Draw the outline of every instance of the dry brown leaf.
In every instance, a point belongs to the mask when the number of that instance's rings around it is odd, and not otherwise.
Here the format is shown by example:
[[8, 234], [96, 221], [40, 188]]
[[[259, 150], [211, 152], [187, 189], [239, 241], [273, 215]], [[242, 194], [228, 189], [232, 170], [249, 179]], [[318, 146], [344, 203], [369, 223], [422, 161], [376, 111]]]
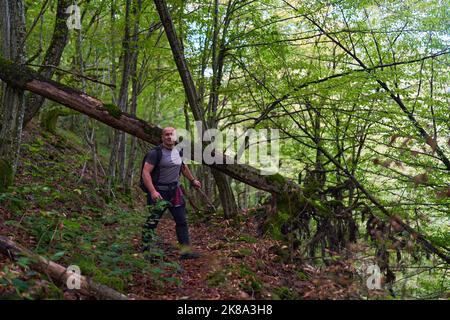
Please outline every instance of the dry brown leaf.
[[426, 184], [428, 181], [428, 177], [427, 173], [422, 173], [424, 174], [420, 174], [413, 177], [413, 181], [416, 186], [420, 184]]
[[403, 142], [401, 146], [402, 147], [406, 147], [408, 144], [412, 139], [412, 137], [407, 137]]
[[436, 192], [436, 197], [439, 199], [450, 198], [450, 187], [448, 187], [443, 189], [442, 189]]
[[248, 293], [247, 295], [247, 293], [243, 291], [239, 291], [239, 298], [242, 299], [249, 299], [250, 297]]
[[382, 162], [382, 166], [383, 166], [387, 168], [389, 168], [391, 164], [393, 161], [391, 160], [386, 160]]
[[411, 156], [416, 157], [419, 153], [419, 151], [413, 150], [411, 150]]
[[404, 230], [403, 225], [402, 227], [401, 223], [400, 223], [398, 218], [394, 216], [390, 218], [390, 224], [392, 228], [395, 232], [400, 232]]
[[433, 152], [435, 152], [437, 147], [437, 143], [436, 139], [434, 139], [430, 136], [426, 139], [426, 143], [431, 147]]
[[400, 136], [397, 134], [393, 134], [395, 135], [392, 135], [389, 143], [388, 146], [392, 146], [393, 142], [394, 144], [398, 137]]

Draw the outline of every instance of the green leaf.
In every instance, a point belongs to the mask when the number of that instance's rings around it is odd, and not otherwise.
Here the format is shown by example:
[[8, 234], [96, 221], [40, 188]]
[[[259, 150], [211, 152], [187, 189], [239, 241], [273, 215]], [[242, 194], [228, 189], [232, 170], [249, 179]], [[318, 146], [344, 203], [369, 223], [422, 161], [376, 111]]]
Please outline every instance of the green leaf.
[[63, 257], [66, 253], [66, 251], [58, 251], [60, 252], [56, 252], [51, 258], [51, 260], [56, 261]]
[[17, 264], [23, 267], [27, 267], [28, 266], [30, 262], [30, 258], [26, 257], [21, 257], [17, 262]]
[[29, 284], [21, 279], [15, 278], [13, 279], [12, 280], [12, 285], [19, 291], [25, 291], [29, 288]]

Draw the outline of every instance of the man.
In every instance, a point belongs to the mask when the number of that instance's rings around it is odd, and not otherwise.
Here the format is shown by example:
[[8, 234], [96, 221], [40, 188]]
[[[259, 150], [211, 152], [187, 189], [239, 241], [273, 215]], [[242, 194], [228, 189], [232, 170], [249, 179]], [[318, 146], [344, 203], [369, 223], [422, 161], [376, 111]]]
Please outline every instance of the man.
[[175, 148], [176, 134], [176, 130], [171, 127], [165, 127], [162, 133], [162, 144], [157, 149], [153, 149], [146, 155], [142, 172], [142, 176], [143, 182], [147, 190], [147, 203], [150, 207], [150, 214], [144, 226], [142, 237], [144, 251], [152, 255], [156, 245], [156, 228], [159, 221], [165, 210], [169, 209], [176, 223], [176, 233], [178, 241], [181, 247], [181, 259], [194, 259], [199, 257], [199, 254], [194, 252], [190, 249], [190, 244], [188, 228], [186, 217], [186, 210], [182, 192], [179, 181], [180, 172], [190, 181], [192, 186], [196, 188], [201, 188], [201, 182], [194, 178], [187, 165], [182, 162], [181, 156], [179, 150]]

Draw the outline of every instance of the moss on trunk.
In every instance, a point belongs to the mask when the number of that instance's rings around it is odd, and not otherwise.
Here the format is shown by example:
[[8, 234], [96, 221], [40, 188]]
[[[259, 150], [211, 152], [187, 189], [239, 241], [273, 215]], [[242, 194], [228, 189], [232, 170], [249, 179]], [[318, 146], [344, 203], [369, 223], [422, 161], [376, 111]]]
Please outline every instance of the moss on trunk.
[[64, 116], [75, 115], [79, 113], [62, 106], [52, 106], [43, 110], [42, 110], [40, 118], [40, 124], [43, 129], [52, 133], [56, 133], [56, 127], [57, 121], [60, 116]]
[[34, 79], [32, 74], [30, 74], [30, 70], [28, 68], [20, 66], [19, 69], [17, 64], [11, 61], [0, 56], [0, 69], [2, 69], [2, 78], [4, 78], [9, 85], [23, 89], [26, 84]]
[[115, 118], [120, 118], [121, 114], [122, 116], [122, 112], [121, 110], [118, 106], [111, 103], [106, 103], [102, 106], [107, 110], [109, 114]]
[[13, 170], [11, 166], [6, 160], [2, 159], [0, 159], [0, 193], [5, 192], [10, 185], [12, 185], [13, 179]]

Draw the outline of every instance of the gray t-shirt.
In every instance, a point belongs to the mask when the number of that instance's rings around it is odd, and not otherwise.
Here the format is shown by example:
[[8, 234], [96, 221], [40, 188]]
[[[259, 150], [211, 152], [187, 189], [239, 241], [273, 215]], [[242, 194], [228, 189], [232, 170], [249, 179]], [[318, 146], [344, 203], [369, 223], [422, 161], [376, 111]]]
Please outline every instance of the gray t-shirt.
[[[179, 150], [175, 147], [171, 150], [161, 146], [162, 155], [161, 159], [159, 163], [159, 170], [160, 170], [158, 182], [159, 183], [165, 184], [177, 182], [179, 178], [180, 169], [182, 164], [182, 159], [180, 156]], [[150, 164], [155, 165], [157, 160], [157, 150], [151, 150], [146, 156], [145, 161]]]

